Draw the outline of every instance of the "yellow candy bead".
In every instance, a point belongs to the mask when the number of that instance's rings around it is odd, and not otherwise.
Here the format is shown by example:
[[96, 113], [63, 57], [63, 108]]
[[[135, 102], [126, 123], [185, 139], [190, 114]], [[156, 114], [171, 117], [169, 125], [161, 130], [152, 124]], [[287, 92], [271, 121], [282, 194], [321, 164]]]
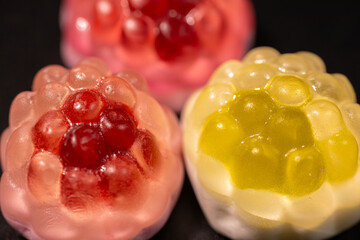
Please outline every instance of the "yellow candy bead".
[[297, 77], [289, 75], [278, 75], [271, 79], [266, 88], [271, 96], [272, 96], [274, 100], [281, 104], [286, 105], [299, 106], [304, 104], [311, 99], [311, 90], [309, 86], [301, 79]]
[[232, 82], [236, 88], [240, 90], [243, 89], [259, 89], [263, 88], [270, 79], [276, 74], [276, 70], [271, 65], [267, 64], [252, 64], [245, 66], [238, 71], [235, 75], [232, 80]]
[[246, 139], [235, 148], [232, 161], [228, 164], [226, 164], [230, 173], [235, 186], [241, 189], [245, 189], [249, 188], [254, 189], [276, 190], [280, 186], [282, 179], [278, 176], [281, 176], [281, 165], [283, 165], [280, 156], [280, 152], [269, 143], [266, 138], [260, 135], [256, 135]]
[[347, 100], [348, 98], [352, 99], [353, 98], [353, 94], [349, 95], [349, 93], [345, 86], [345, 84], [340, 83], [335, 77], [329, 74], [325, 73], [317, 73], [315, 74], [310, 74], [307, 78], [311, 85], [314, 90], [320, 95], [340, 102], [341, 101]]
[[305, 108], [306, 113], [311, 123], [314, 132], [314, 136], [316, 140], [322, 140], [330, 138], [333, 135], [341, 131], [345, 128], [345, 124], [342, 117], [341, 113], [338, 107], [333, 103], [329, 101], [325, 100], [315, 100], [317, 101], [310, 102]]
[[266, 127], [266, 133], [269, 138], [271, 143], [273, 147], [276, 147], [281, 150], [282, 153], [285, 154], [289, 151], [294, 148], [300, 148], [306, 146], [312, 145], [314, 141], [310, 123], [305, 114], [300, 110], [296, 108], [288, 107], [279, 109], [275, 114], [273, 114], [269, 123]]
[[[235, 88], [228, 84], [222, 83], [215, 83], [207, 87], [202, 91], [200, 93], [195, 103], [194, 107], [195, 111], [192, 112], [192, 116], [196, 121], [196, 125], [200, 127], [205, 121], [207, 117], [225, 105], [229, 102], [234, 98]], [[206, 105], [206, 107], [203, 106]]]
[[344, 75], [339, 73], [334, 73], [336, 74], [332, 74], [333, 77], [337, 79], [340, 84], [344, 87], [346, 94], [344, 97], [344, 100], [347, 100], [351, 102], [356, 102], [356, 94], [352, 85], [349, 79]]
[[309, 71], [310, 67], [308, 63], [305, 58], [299, 55], [295, 54], [281, 54], [274, 63], [277, 67], [277, 68], [281, 73], [290, 74], [294, 74], [302, 76], [306, 75]]
[[321, 186], [325, 179], [326, 174], [326, 170], [324, 160], [322, 155], [315, 147], [311, 146], [311, 147], [300, 148], [290, 152], [286, 156], [286, 176], [285, 174], [286, 181], [284, 190], [287, 195], [301, 196], [310, 193], [316, 190]]
[[317, 55], [313, 53], [305, 51], [296, 52], [298, 53], [296, 54], [306, 59], [308, 63], [311, 70], [315, 72], [326, 72], [326, 68], [325, 64], [321, 58]]
[[327, 175], [327, 179], [331, 182], [340, 182], [348, 179], [354, 175], [358, 167], [358, 146], [356, 140], [353, 135], [350, 131], [346, 129], [334, 135], [327, 139], [317, 142], [318, 146], [322, 153], [325, 159], [326, 163]]
[[243, 67], [243, 64], [241, 62], [234, 60], [230, 60], [224, 63], [214, 72], [209, 81], [209, 84], [220, 83], [230, 83], [232, 78], [233, 78], [238, 71]]
[[280, 54], [276, 49], [269, 47], [259, 47], [249, 51], [244, 58], [244, 63], [248, 63], [249, 64], [253, 63], [260, 64], [265, 63], [269, 63], [275, 60]]
[[235, 119], [227, 113], [216, 112], [209, 117], [206, 121], [203, 128], [202, 134], [200, 137], [199, 146], [202, 151], [207, 154], [225, 163], [231, 158], [233, 150], [239, 142], [243, 139], [244, 135], [243, 131], [240, 125], [236, 123]]
[[242, 92], [239, 92], [234, 100], [228, 105], [229, 109], [229, 113], [234, 117], [244, 130], [247, 135], [259, 134], [264, 130], [265, 126], [269, 119], [271, 115], [275, 110], [276, 107], [270, 96], [263, 91], [246, 91]]

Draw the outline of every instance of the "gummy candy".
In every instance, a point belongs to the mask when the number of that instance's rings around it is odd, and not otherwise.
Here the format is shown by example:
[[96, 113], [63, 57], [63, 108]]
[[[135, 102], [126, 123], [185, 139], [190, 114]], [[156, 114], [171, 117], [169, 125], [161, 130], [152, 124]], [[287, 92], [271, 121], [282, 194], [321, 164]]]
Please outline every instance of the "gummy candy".
[[360, 108], [356, 101], [355, 93], [350, 82], [344, 75], [326, 73], [325, 65], [321, 58], [311, 52], [300, 52], [293, 54], [281, 54], [273, 48], [261, 47], [249, 51], [242, 62], [233, 59], [225, 63], [214, 72], [207, 85], [193, 94], [187, 102], [182, 114], [184, 155], [188, 173], [198, 199], [210, 224], [214, 229], [232, 239], [293, 238], [328, 238], [357, 222], [360, 218], [360, 178], [359, 155], [360, 131], [359, 133]]
[[81, 59], [88, 56], [96, 56], [105, 60], [114, 72], [124, 68], [133, 69], [145, 76], [152, 94], [161, 102], [179, 111], [190, 93], [206, 83], [211, 74], [219, 64], [229, 59], [238, 58], [242, 56], [252, 42], [254, 29], [254, 16], [250, 0], [230, 0], [224, 1], [202, 0], [63, 0], [61, 16], [62, 40], [62, 53], [64, 61], [70, 66], [74, 66]]
[[14, 100], [10, 108], [9, 126], [3, 133], [1, 141], [1, 155], [3, 173], [0, 188], [1, 207], [4, 216], [9, 223], [26, 237], [30, 239], [148, 239], [164, 225], [175, 203], [181, 188], [183, 177], [183, 169], [181, 159], [181, 134], [179, 124], [173, 112], [166, 107], [162, 106], [148, 94], [145, 80], [137, 73], [127, 70], [113, 74], [105, 63], [95, 58], [87, 58], [69, 70], [53, 64], [42, 69], [35, 75], [32, 92], [22, 92]]

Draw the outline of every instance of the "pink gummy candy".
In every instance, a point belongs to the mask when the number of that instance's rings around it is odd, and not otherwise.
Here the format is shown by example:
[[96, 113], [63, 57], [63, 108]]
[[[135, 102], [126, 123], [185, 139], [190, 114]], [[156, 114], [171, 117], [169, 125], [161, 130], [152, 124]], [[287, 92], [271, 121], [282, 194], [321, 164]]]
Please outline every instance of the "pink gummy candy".
[[165, 223], [178, 197], [183, 179], [183, 168], [181, 158], [181, 133], [177, 119], [171, 110], [162, 106], [148, 94], [145, 80], [137, 73], [125, 69], [113, 75], [104, 61], [94, 58], [87, 58], [70, 70], [57, 65], [50, 65], [40, 70], [35, 77], [31, 92], [22, 92], [14, 100], [10, 108], [9, 126], [1, 136], [1, 156], [3, 173], [0, 186], [0, 201], [3, 214], [7, 221], [27, 238], [33, 240], [77, 240], [81, 239], [94, 240], [147, 239], [154, 235]]
[[241, 57], [250, 45], [253, 38], [254, 24], [254, 18], [253, 9], [249, 0], [100, 0], [63, 0], [61, 16], [61, 25], [63, 33], [62, 46], [62, 54], [65, 61], [69, 66], [73, 66], [82, 58], [88, 56], [96, 56], [105, 60], [114, 72], [124, 68], [134, 69], [144, 75], [148, 82], [152, 94], [161, 102], [179, 111], [188, 95], [195, 89], [205, 84], [211, 74], [219, 64], [227, 60]]

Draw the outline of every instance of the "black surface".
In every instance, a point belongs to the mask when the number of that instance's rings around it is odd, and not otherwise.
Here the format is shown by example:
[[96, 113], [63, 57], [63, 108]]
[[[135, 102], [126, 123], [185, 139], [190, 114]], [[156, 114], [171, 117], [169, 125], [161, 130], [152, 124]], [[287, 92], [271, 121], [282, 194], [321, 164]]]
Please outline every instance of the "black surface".
[[[255, 46], [267, 45], [274, 47], [283, 53], [304, 50], [312, 51], [323, 57], [329, 73], [339, 72], [348, 76], [355, 88], [356, 92], [360, 94], [360, 8], [357, 1], [302, 1], [257, 0], [253, 1], [257, 15], [257, 33]], [[58, 25], [58, 17], [59, 1], [51, 0], [36, 1], [20, 0], [0, 0], [0, 85], [0, 130], [6, 129], [8, 113], [12, 99], [21, 91], [30, 90], [32, 80], [35, 74], [41, 67], [51, 64], [62, 64], [59, 52], [59, 45], [60, 33]], [[153, 239], [167, 239], [216, 240], [225, 238], [215, 233], [207, 224], [196, 200], [188, 180], [186, 180], [178, 203], [165, 227], [156, 235]], [[18, 240], [23, 238], [7, 224], [0, 214], [0, 240]], [[360, 224], [356, 225], [333, 239], [360, 239]]]

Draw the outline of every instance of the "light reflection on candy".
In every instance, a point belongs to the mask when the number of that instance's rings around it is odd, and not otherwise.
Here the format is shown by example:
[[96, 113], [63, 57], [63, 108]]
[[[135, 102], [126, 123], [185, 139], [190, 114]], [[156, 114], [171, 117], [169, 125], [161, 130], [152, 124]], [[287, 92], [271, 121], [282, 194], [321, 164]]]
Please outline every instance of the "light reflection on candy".
[[85, 57], [95, 56], [100, 57], [106, 61], [114, 72], [124, 68], [134, 69], [144, 75], [149, 84], [150, 90], [155, 98], [179, 112], [186, 98], [197, 88], [205, 84], [211, 74], [220, 63], [230, 59], [236, 59], [242, 56], [250, 45], [253, 39], [254, 19], [253, 9], [250, 0], [230, 0], [224, 1], [202, 0], [139, 0], [63, 0], [61, 16], [62, 40], [62, 53], [64, 60], [69, 66], [73, 66]]
[[178, 197], [183, 179], [183, 168], [181, 160], [181, 133], [177, 119], [173, 112], [161, 105], [146, 92], [147, 87], [144, 78], [132, 71], [124, 70], [114, 75], [101, 59], [89, 58], [82, 61], [72, 69], [68, 70], [54, 64], [44, 68], [36, 75], [33, 86], [33, 92], [21, 92], [13, 101], [10, 112], [10, 127], [4, 131], [1, 140], [2, 167], [4, 171], [0, 187], [0, 199], [3, 215], [9, 223], [30, 240], [53, 239], [87, 239], [92, 240], [105, 239], [148, 239], [164, 225]]
[[[360, 109], [350, 82], [343, 74], [325, 74], [325, 66], [321, 58], [312, 53], [302, 52], [281, 55], [273, 48], [261, 47], [252, 50], [245, 56], [243, 62], [230, 61], [225, 63], [217, 69], [206, 86], [193, 94], [189, 99], [182, 113], [184, 155], [189, 176], [205, 215], [211, 226], [217, 231], [232, 239], [305, 238], [317, 239], [328, 238], [349, 227], [360, 219], [360, 178], [359, 155], [360, 131], [359, 133]], [[229, 94], [227, 103], [220, 104], [222, 97]], [[209, 88], [217, 94], [207, 94]]]

